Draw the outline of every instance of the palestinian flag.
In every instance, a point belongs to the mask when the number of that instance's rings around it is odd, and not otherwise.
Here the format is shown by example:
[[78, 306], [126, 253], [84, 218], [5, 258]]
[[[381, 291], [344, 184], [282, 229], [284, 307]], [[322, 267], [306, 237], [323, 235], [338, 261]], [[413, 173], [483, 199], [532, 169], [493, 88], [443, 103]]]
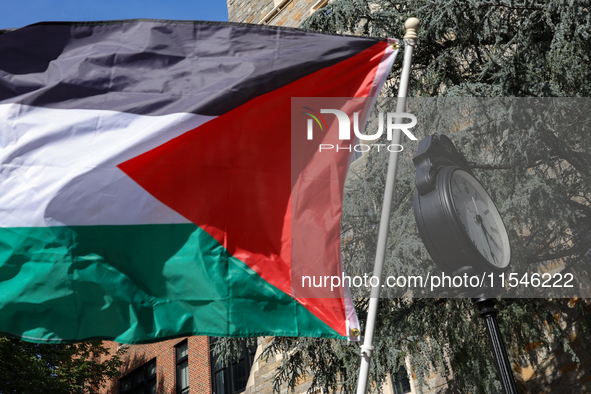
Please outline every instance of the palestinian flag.
[[[345, 148], [318, 156], [318, 143], [306, 139], [305, 123], [296, 142], [292, 137], [292, 98], [360, 97], [363, 109], [378, 94], [396, 54], [387, 40], [328, 34], [285, 28], [223, 23], [138, 20], [84, 23], [39, 23], [0, 35], [0, 331], [31, 341], [64, 342], [100, 338], [126, 343], [141, 343], [188, 335], [233, 336], [283, 335], [288, 336], [347, 337], [359, 325], [346, 286], [331, 293], [295, 295], [293, 277], [295, 260], [323, 267], [323, 271], [342, 276], [339, 243], [343, 185], [352, 142], [330, 137], [331, 118], [322, 132], [316, 132], [315, 141], [340, 143]], [[300, 155], [293, 147], [306, 144], [306, 151]]]

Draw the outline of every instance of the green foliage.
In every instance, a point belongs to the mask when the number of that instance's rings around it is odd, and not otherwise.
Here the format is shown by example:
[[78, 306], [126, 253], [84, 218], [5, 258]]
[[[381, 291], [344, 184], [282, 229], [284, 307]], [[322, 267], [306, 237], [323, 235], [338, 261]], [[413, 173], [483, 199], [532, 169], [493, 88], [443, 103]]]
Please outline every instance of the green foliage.
[[[383, 0], [335, 0], [306, 20], [303, 27], [316, 30], [383, 37], [403, 37], [403, 21], [412, 16], [419, 18], [422, 26], [414, 56], [409, 96], [439, 97], [435, 100], [409, 100], [410, 112], [420, 117], [416, 131], [418, 139], [436, 132], [448, 135], [472, 165], [477, 176], [496, 201], [512, 239], [512, 265], [526, 271], [555, 262], [582, 273], [576, 280], [590, 284], [583, 272], [589, 271], [591, 242], [591, 141], [588, 100], [566, 99], [591, 96], [590, 54], [591, 10], [590, 1], [434, 0], [393, 1]], [[370, 379], [378, 391], [388, 374], [409, 360], [422, 391], [434, 369], [448, 380], [449, 387], [472, 393], [501, 392], [485, 328], [468, 299], [410, 299], [382, 298], [380, 304]], [[324, 388], [326, 392], [355, 392], [359, 365], [359, 347], [342, 341], [306, 338], [274, 338], [264, 351], [263, 358], [278, 353], [283, 354], [282, 366], [276, 371], [274, 389], [278, 392], [284, 383], [291, 387], [312, 371], [313, 384], [310, 390]], [[344, 264], [350, 276], [372, 271], [388, 155], [369, 154], [362, 166], [351, 167], [352, 176], [346, 186], [342, 223]], [[414, 170], [411, 159], [418, 145], [407, 140], [400, 158], [384, 275], [418, 274], [434, 267], [418, 235], [413, 214]], [[527, 344], [536, 343], [547, 349], [563, 346], [577, 360], [553, 314], [567, 307], [565, 299], [504, 299], [499, 302], [501, 331], [514, 357], [535, 363], [535, 356], [525, 351]], [[387, 95], [396, 97], [402, 58], [400, 54], [387, 86]], [[360, 321], [365, 324], [368, 299], [358, 298], [356, 305]], [[586, 309], [581, 306], [582, 332], [591, 332], [591, 319]], [[546, 97], [565, 97], [561, 100], [550, 100]], [[464, 97], [484, 98], [470, 101]], [[495, 102], [483, 99], [495, 96]]]
[[61, 394], [98, 393], [99, 388], [112, 378], [118, 375], [121, 362], [122, 350], [113, 355], [104, 347], [100, 341], [94, 341], [64, 345], [55, 345], [30, 343], [7, 337], [0, 337], [0, 394], [29, 394], [50, 393]]
[[[492, 393], [501, 392], [485, 327], [473, 311], [471, 303], [464, 299], [381, 299], [375, 338], [375, 353], [372, 363], [370, 380], [380, 388], [389, 372], [398, 370], [408, 359], [418, 380], [420, 391], [425, 388], [429, 374], [435, 370], [448, 379], [450, 387], [458, 387], [462, 392], [481, 393]], [[359, 348], [344, 341], [312, 338], [289, 338], [275, 337], [265, 349], [262, 359], [278, 353], [283, 354], [282, 365], [275, 373], [274, 389], [277, 393], [285, 382], [290, 387], [295, 387], [300, 380], [312, 371], [313, 382], [310, 390], [322, 388], [327, 392], [351, 393], [356, 391], [359, 366]], [[551, 315], [552, 303], [527, 300], [505, 300], [499, 305], [502, 310], [501, 330], [507, 343], [524, 345], [534, 339], [543, 347], [550, 347], [545, 339], [548, 327], [555, 339], [569, 346]], [[362, 326], [366, 319], [367, 300], [359, 300], [357, 306]], [[549, 322], [550, 326], [544, 326], [540, 322]]]
[[[402, 37], [404, 33], [403, 22], [413, 15], [421, 20], [421, 29], [413, 63], [413, 76], [409, 96], [467, 96], [480, 97], [503, 96], [528, 97], [588, 97], [591, 91], [590, 67], [591, 43], [589, 37], [591, 30], [590, 1], [522, 1], [502, 0], [493, 2], [480, 0], [428, 0], [406, 1], [374, 0], [339, 0], [318, 11], [304, 22], [303, 28], [332, 32], [343, 32], [380, 37]], [[391, 84], [392, 96], [396, 95], [396, 84]]]
[[224, 366], [229, 365], [234, 360], [243, 352], [244, 346], [248, 349], [256, 348], [257, 344], [257, 338], [216, 338], [214, 347], [212, 350], [212, 355], [216, 358], [216, 362]]

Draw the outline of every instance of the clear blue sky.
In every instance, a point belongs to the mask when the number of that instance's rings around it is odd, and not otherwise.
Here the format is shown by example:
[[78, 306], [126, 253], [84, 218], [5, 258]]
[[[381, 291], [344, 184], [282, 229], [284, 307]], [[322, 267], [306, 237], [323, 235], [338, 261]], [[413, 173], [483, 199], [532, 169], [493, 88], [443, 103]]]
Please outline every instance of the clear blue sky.
[[142, 18], [221, 21], [228, 21], [226, 0], [19, 0], [0, 0], [0, 29], [7, 28], [16, 28], [42, 21], [86, 21]]

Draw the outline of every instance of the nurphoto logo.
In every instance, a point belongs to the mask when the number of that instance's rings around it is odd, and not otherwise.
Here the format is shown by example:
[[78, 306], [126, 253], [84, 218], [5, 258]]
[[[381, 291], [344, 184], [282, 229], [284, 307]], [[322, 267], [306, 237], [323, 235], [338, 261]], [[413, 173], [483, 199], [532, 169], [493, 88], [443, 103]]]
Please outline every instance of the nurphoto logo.
[[[306, 111], [302, 112], [310, 117], [307, 121], [307, 139], [312, 140], [314, 136], [314, 128], [318, 127], [323, 133], [329, 129], [328, 124], [322, 114], [330, 114], [335, 115], [338, 123], [338, 140], [352, 140], [351, 128], [355, 136], [360, 141], [376, 141], [384, 134], [384, 118], [386, 125], [386, 137], [388, 141], [392, 141], [394, 130], [400, 130], [411, 140], [418, 140], [409, 130], [417, 124], [417, 119], [412, 113], [396, 113], [388, 112], [385, 117], [383, 112], [379, 112], [378, 119], [378, 130], [373, 134], [362, 134], [360, 130], [360, 112], [354, 112], [352, 122], [350, 117], [346, 112], [336, 109], [320, 109], [320, 113], [309, 107], [301, 107]], [[335, 149], [351, 151], [351, 148], [357, 152], [366, 152], [370, 150], [374, 147], [379, 151], [384, 147], [390, 152], [403, 151], [403, 146], [399, 144], [373, 144], [360, 143], [353, 146], [349, 145], [342, 147], [338, 145], [324, 143], [319, 145], [319, 152]], [[404, 123], [404, 119], [410, 119], [410, 123]]]

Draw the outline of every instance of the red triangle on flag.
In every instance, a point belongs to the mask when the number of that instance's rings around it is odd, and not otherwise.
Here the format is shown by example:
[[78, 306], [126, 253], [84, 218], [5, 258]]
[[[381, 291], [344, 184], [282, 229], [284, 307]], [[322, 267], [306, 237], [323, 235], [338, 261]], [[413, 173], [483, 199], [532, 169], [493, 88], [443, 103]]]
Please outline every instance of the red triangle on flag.
[[[316, 72], [269, 93], [260, 96], [156, 148], [119, 165], [122, 170], [156, 198], [208, 232], [233, 256], [245, 263], [266, 281], [288, 294], [292, 294], [291, 269], [292, 252], [291, 183], [291, 97], [365, 97], [369, 94], [387, 43], [381, 42], [344, 61]], [[301, 304], [342, 335], [347, 336], [343, 298], [296, 298]], [[340, 224], [340, 215], [329, 219]]]

